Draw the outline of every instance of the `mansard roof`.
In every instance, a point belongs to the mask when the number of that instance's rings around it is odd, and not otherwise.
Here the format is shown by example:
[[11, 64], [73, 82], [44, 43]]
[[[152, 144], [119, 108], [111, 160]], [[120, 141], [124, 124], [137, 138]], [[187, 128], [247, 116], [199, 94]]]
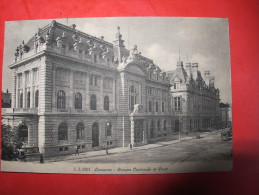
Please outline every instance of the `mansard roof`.
[[170, 79], [170, 83], [173, 83], [174, 79], [178, 78], [179, 80], [180, 78], [180, 81], [185, 83], [186, 81], [187, 83], [188, 78], [187, 80], [188, 76], [185, 70], [182, 66], [180, 66], [178, 67], [174, 70], [172, 71], [168, 71], [167, 74]]

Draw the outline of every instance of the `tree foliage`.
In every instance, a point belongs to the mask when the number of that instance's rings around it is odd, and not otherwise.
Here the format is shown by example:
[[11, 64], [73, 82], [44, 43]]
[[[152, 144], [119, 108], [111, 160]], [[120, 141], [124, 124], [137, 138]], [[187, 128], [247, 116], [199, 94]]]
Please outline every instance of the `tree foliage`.
[[22, 146], [23, 145], [21, 140], [19, 139], [17, 131], [15, 128], [13, 130], [11, 127], [4, 124], [2, 124], [2, 159], [5, 160], [13, 160], [16, 156], [17, 149], [20, 149]]

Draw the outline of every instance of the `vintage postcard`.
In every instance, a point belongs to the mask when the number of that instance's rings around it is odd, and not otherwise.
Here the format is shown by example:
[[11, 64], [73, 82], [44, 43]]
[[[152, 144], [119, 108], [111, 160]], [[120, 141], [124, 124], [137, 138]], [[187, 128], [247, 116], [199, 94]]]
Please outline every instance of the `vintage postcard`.
[[6, 21], [5, 26], [5, 34], [2, 95], [2, 134], [1, 171], [14, 172], [64, 173], [87, 174], [155, 174], [224, 171], [232, 171], [232, 108], [229, 33], [228, 18], [185, 18], [163, 17], [112, 17], [110, 18], [92, 18], [19, 21]]

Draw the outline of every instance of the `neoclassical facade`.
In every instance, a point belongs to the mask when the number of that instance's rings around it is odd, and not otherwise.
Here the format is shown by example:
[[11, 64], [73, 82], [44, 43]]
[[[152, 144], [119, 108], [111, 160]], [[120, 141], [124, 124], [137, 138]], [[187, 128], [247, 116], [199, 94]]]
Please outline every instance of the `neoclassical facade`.
[[183, 62], [179, 59], [175, 70], [167, 72], [171, 85], [171, 89], [170, 91], [172, 99], [171, 98], [172, 112], [172, 119], [171, 123], [174, 124], [174, 127], [177, 131], [180, 130], [187, 133], [199, 130], [199, 131], [206, 130], [212, 128], [219, 128], [220, 118], [219, 102], [220, 100], [219, 93], [219, 89], [215, 88], [214, 84], [215, 78], [210, 73], [210, 71], [204, 71], [203, 77], [198, 68], [198, 63], [186, 63], [185, 67], [183, 66]]
[[77, 30], [75, 25], [69, 27], [55, 21], [40, 29], [28, 42], [20, 44], [15, 51], [15, 61], [8, 67], [13, 71], [12, 82], [12, 108], [3, 110], [2, 123], [10, 126], [17, 130], [24, 143], [24, 147], [38, 147], [41, 153], [51, 156], [73, 153], [76, 146], [82, 151], [96, 150], [108, 147], [116, 147], [120, 146], [127, 147], [130, 143], [134, 146], [148, 143], [170, 135], [174, 130], [171, 123], [171, 107], [170, 84], [168, 76], [151, 60], [141, 55], [136, 46], [130, 50], [126, 49], [123, 42], [119, 27], [115, 36], [115, 41], [111, 43], [105, 41], [103, 37], [98, 38]]

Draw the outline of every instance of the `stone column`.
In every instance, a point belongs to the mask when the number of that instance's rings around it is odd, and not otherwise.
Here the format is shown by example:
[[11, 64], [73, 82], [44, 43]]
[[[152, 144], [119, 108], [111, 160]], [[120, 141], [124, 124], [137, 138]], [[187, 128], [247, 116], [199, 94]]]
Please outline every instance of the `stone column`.
[[112, 92], [113, 90], [112, 104], [111, 110], [116, 110], [116, 106], [115, 108], [116, 102], [116, 81], [117, 80], [113, 79], [113, 85]]
[[130, 141], [133, 147], [134, 147], [134, 140], [135, 142], [134, 137], [134, 121], [133, 117], [130, 117], [131, 125], [131, 131], [130, 135], [131, 139]]
[[99, 104], [97, 99], [97, 105], [99, 105], [99, 109], [100, 111], [105, 110], [103, 108], [104, 104], [103, 89], [103, 77], [100, 77], [100, 91]]
[[89, 74], [86, 74], [85, 78], [86, 80], [86, 92], [85, 96], [86, 94], [85, 99], [85, 109], [88, 110], [89, 108], [90, 103], [89, 100]]
[[34, 98], [32, 97], [34, 97], [33, 82], [33, 69], [31, 69], [30, 74], [31, 81], [30, 79], [31, 83], [30, 84], [30, 108], [34, 108]]
[[56, 81], [55, 83], [56, 79], [56, 68], [53, 64], [52, 75], [53, 73], [53, 79], [52, 77], [53, 81], [52, 90], [53, 88], [52, 93], [52, 109], [56, 109], [57, 108], [56, 103]]
[[15, 99], [16, 105], [15, 103], [15, 108], [19, 108], [19, 86], [18, 88], [19, 84], [18, 86], [19, 82], [18, 84], [19, 80], [18, 82], [19, 78], [18, 80], [19, 77], [17, 73], [16, 76], [16, 89], [15, 87], [16, 92], [15, 90], [16, 95]]
[[22, 76], [23, 74], [23, 81], [22, 79], [23, 85], [22, 84], [23, 92], [23, 108], [26, 108], [26, 96], [25, 92], [26, 94], [25, 88], [26, 90], [25, 84], [26, 86], [25, 79], [25, 72], [23, 72]]
[[74, 103], [73, 105], [74, 99], [74, 92], [73, 94], [74, 90], [74, 71], [72, 70], [70, 70], [70, 88], [69, 97], [70, 95], [69, 102], [70, 102], [69, 105], [70, 109], [73, 109], [74, 107]]

